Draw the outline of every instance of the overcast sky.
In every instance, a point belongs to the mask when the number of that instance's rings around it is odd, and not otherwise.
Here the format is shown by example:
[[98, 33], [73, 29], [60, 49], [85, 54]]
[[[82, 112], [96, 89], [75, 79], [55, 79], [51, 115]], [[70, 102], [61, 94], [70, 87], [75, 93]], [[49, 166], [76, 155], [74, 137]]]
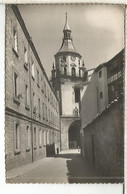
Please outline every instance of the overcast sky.
[[23, 18], [27, 28], [32, 38], [34, 44], [39, 55], [43, 65], [47, 73], [48, 77], [50, 77], [51, 68], [54, 61], [54, 56], [58, 51], [61, 47], [63, 34], [63, 29], [65, 22], [65, 13], [68, 12], [68, 19], [70, 27], [72, 31], [72, 36], [74, 45], [78, 53], [82, 54], [82, 60], [83, 58], [87, 69], [91, 68], [96, 67], [100, 64], [109, 60], [120, 51], [121, 51], [124, 46], [124, 10], [122, 5], [76, 5], [19, 5], [19, 9]]

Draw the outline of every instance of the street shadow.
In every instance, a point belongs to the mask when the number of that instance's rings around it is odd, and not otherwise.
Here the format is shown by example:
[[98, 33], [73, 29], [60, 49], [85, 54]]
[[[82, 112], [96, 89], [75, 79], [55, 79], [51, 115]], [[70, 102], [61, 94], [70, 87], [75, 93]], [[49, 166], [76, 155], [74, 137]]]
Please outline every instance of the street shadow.
[[123, 181], [124, 181], [122, 177], [104, 177], [96, 171], [95, 166], [92, 165], [85, 162], [80, 153], [71, 153], [67, 154], [58, 154], [54, 156], [56, 157], [68, 159], [66, 160], [67, 172], [68, 182], [71, 183], [123, 183]]

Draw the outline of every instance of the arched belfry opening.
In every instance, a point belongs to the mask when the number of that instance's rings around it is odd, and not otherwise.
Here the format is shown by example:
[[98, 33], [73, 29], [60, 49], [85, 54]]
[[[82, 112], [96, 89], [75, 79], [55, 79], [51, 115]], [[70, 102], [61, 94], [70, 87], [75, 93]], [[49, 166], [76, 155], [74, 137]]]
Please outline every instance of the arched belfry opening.
[[76, 148], [80, 147], [80, 135], [81, 121], [79, 120], [77, 120], [73, 122], [70, 126], [68, 132], [69, 147], [69, 149], [78, 149]]
[[72, 76], [75, 77], [76, 75], [76, 71], [74, 67], [72, 67], [71, 72]]

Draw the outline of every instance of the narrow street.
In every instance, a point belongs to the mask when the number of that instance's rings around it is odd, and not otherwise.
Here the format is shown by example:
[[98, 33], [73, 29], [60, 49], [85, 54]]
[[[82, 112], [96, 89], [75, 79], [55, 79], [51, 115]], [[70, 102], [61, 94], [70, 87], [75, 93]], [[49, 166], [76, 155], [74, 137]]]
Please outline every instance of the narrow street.
[[[44, 158], [31, 164], [28, 164], [23, 166], [19, 168], [13, 169], [9, 172], [7, 174], [7, 183], [90, 183], [99, 182], [100, 180], [98, 179], [99, 177], [98, 173], [94, 170], [89, 165], [85, 163], [80, 154], [77, 150], [66, 150], [68, 151], [63, 151], [58, 155], [55, 157], [50, 157]], [[98, 178], [94, 178], [94, 177], [98, 177]]]

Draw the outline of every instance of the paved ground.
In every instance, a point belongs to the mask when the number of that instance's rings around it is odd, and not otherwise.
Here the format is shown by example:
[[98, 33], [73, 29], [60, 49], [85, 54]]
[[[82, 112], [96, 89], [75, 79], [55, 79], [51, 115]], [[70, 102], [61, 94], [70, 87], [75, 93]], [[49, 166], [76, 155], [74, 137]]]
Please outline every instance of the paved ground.
[[[99, 175], [94, 169], [84, 162], [78, 150], [68, 150], [70, 151], [65, 151], [60, 153], [60, 154], [55, 157], [52, 157], [44, 158], [35, 162], [34, 163], [25, 165], [19, 168], [11, 169], [13, 170], [8, 171], [7, 176], [7, 183], [87, 183], [91, 182], [92, 183], [96, 182], [100, 182], [99, 177]], [[99, 178], [95, 178], [95, 177], [97, 177]]]

